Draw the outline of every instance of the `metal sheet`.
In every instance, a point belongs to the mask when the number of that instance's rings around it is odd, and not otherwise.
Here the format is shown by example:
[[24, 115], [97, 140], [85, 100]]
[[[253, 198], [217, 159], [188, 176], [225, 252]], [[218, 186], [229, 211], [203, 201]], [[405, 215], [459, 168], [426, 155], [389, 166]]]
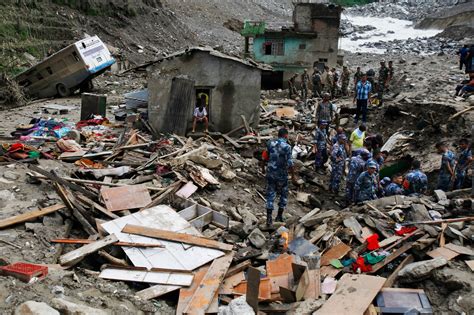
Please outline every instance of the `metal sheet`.
[[123, 249], [133, 264], [138, 267], [171, 269], [176, 270], [184, 270], [191, 271], [215, 259], [224, 255], [222, 251], [195, 246], [184, 246], [180, 243], [161, 240], [121, 232], [123, 228], [126, 224], [140, 225], [153, 228], [163, 229], [176, 232], [192, 234], [198, 236], [203, 236], [194, 227], [171, 208], [165, 205], [161, 205], [148, 209], [104, 223], [102, 227], [110, 234], [114, 233], [122, 242], [135, 242], [157, 244], [163, 244], [166, 248], [129, 248], [123, 247]]

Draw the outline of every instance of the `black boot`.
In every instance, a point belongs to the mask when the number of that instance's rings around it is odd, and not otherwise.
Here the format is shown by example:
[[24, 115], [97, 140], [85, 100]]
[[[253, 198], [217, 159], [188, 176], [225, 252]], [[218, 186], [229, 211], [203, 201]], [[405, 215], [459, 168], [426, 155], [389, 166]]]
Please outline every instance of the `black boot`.
[[273, 211], [273, 209], [267, 209], [267, 217], [266, 224], [267, 226], [271, 226], [273, 223], [272, 215]]
[[283, 222], [283, 218], [282, 216], [284, 209], [280, 208], [278, 211], [275, 221], [278, 222]]

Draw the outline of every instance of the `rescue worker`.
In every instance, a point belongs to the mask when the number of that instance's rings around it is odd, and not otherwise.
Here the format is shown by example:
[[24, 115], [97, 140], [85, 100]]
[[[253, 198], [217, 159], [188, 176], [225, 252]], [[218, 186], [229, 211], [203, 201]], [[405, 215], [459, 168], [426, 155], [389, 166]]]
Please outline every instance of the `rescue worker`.
[[392, 176], [391, 183], [390, 183], [384, 188], [385, 196], [401, 195], [405, 194], [402, 186], [403, 182], [403, 176], [400, 174], [396, 174]]
[[381, 60], [380, 65], [378, 76], [378, 82], [377, 89], [378, 93], [379, 105], [383, 105], [383, 94], [387, 86], [389, 75], [389, 70], [386, 66], [385, 64], [385, 60]]
[[296, 74], [294, 74], [288, 81], [289, 96], [290, 100], [293, 96], [298, 94], [296, 86], [296, 78], [299, 76]]
[[267, 182], [266, 195], [267, 225], [273, 225], [272, 215], [274, 208], [274, 202], [277, 192], [280, 196], [278, 207], [278, 212], [276, 217], [276, 221], [281, 222], [283, 221], [283, 213], [287, 205], [288, 199], [288, 172], [289, 170], [293, 180], [295, 179], [294, 175], [293, 162], [291, 155], [292, 150], [290, 145], [288, 143], [288, 133], [287, 129], [283, 128], [278, 131], [278, 139], [270, 140], [267, 144], [267, 148], [266, 155], [263, 159], [267, 162], [266, 178]]
[[306, 100], [308, 96], [309, 88], [309, 84], [310, 78], [306, 68], [304, 71], [301, 75], [301, 93], [303, 100]]
[[428, 187], [428, 179], [426, 175], [421, 170], [421, 163], [415, 159], [412, 163], [412, 170], [406, 175], [403, 186], [404, 190], [407, 195], [414, 194], [422, 194], [426, 192]]
[[387, 86], [388, 88], [391, 83], [393, 79], [394, 73], [393, 61], [391, 59], [388, 63], [388, 68], [389, 72], [387, 84]]
[[354, 74], [354, 82], [353, 80], [354, 86], [354, 91], [356, 87], [358, 82], [360, 81], [363, 75], [363, 74], [360, 67], [357, 67], [356, 72]]
[[444, 191], [449, 191], [454, 183], [455, 175], [454, 169], [455, 163], [455, 156], [453, 152], [449, 150], [445, 143], [440, 142], [436, 144], [436, 148], [438, 151], [438, 153], [442, 155], [441, 164], [438, 179], [437, 189], [440, 189]]
[[375, 162], [369, 162], [367, 171], [362, 172], [357, 179], [354, 186], [354, 191], [356, 198], [357, 203], [362, 202], [369, 200], [373, 200], [377, 198], [376, 192], [376, 188], [378, 187], [376, 176], [375, 174], [377, 166]]
[[344, 134], [337, 135], [338, 142], [333, 146], [331, 154], [331, 164], [332, 168], [329, 188], [332, 193], [338, 194], [341, 180], [344, 172], [345, 166], [345, 160], [347, 156], [346, 152], [345, 145], [347, 138]]
[[472, 153], [471, 149], [468, 139], [462, 138], [459, 143], [460, 151], [458, 155], [457, 166], [456, 164], [455, 173], [456, 177], [454, 185], [454, 189], [462, 189], [463, 185], [467, 172], [472, 162]]
[[347, 66], [343, 66], [343, 69], [341, 77], [341, 82], [342, 82], [341, 86], [342, 94], [343, 96], [347, 96], [348, 89], [350, 78], [350, 74], [351, 74]]
[[360, 150], [360, 154], [352, 157], [349, 163], [349, 168], [348, 173], [346, 179], [346, 200], [348, 204], [354, 203], [355, 201], [354, 187], [355, 183], [359, 176], [365, 169], [366, 162], [370, 157], [370, 153], [365, 149]]
[[339, 78], [339, 74], [336, 69], [337, 68], [332, 68], [331, 70], [332, 74], [331, 89], [331, 94], [333, 98], [336, 97], [337, 92], [338, 88]]
[[322, 121], [326, 121], [329, 125], [334, 119], [335, 114], [334, 111], [334, 106], [330, 101], [330, 94], [326, 92], [322, 94], [323, 99], [321, 103], [319, 103], [318, 108], [317, 106], [315, 117], [316, 115], [316, 121], [318, 124]]
[[319, 123], [319, 128], [316, 129], [315, 133], [315, 137], [313, 143], [313, 152], [315, 155], [315, 170], [321, 173], [324, 166], [328, 159], [327, 146], [327, 133], [326, 129], [328, 122], [322, 119]]
[[361, 150], [364, 146], [364, 141], [366, 134], [366, 129], [367, 131], [366, 125], [362, 124], [352, 132], [349, 139], [351, 150], [353, 153], [355, 156], [360, 148]]
[[321, 97], [322, 91], [322, 83], [321, 74], [319, 70], [315, 70], [313, 73], [312, 79], [313, 89], [313, 96]]

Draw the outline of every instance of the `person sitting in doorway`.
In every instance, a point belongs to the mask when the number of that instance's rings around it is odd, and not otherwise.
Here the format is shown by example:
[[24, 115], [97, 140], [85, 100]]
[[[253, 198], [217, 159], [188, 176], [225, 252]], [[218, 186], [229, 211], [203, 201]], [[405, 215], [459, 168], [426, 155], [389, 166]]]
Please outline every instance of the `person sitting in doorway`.
[[194, 110], [193, 119], [193, 124], [192, 131], [194, 134], [196, 127], [197, 123], [204, 123], [205, 125], [205, 131], [207, 134], [208, 130], [208, 120], [207, 113], [205, 105], [206, 103], [205, 96], [201, 98], [199, 104]]

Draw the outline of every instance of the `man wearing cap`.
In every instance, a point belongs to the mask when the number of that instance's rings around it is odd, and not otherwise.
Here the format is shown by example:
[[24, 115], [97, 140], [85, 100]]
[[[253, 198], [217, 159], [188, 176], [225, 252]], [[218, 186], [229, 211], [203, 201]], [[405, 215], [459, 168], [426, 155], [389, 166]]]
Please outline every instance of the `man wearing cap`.
[[345, 145], [347, 138], [344, 134], [337, 135], [338, 142], [333, 146], [331, 154], [331, 164], [332, 168], [330, 182], [330, 191], [336, 194], [340, 193], [339, 192], [339, 188], [342, 177], [344, 172], [345, 166], [345, 160], [347, 156], [346, 152]]
[[376, 193], [376, 188], [378, 186], [375, 173], [377, 166], [375, 162], [370, 162], [368, 165], [368, 169], [360, 174], [354, 186], [354, 191], [356, 198], [356, 202], [363, 202], [369, 200], [373, 200], [377, 198]]
[[403, 176], [400, 174], [396, 174], [392, 176], [392, 178], [391, 183], [386, 186], [384, 190], [385, 192], [385, 196], [401, 195], [405, 194], [402, 186], [403, 180]]
[[283, 217], [282, 216], [288, 201], [288, 170], [290, 172], [294, 181], [294, 176], [293, 161], [291, 155], [292, 150], [290, 145], [288, 143], [288, 133], [287, 129], [283, 128], [278, 131], [278, 139], [268, 141], [267, 146], [267, 156], [263, 158], [267, 163], [266, 178], [267, 182], [266, 195], [267, 225], [273, 224], [272, 215], [274, 208], [273, 204], [277, 193], [280, 194], [279, 208], [277, 214], [276, 221], [283, 222]]
[[445, 143], [440, 142], [436, 144], [437, 152], [442, 155], [440, 171], [439, 172], [438, 182], [437, 189], [440, 189], [444, 191], [449, 191], [454, 183], [455, 177], [454, 167], [455, 163], [455, 154], [451, 151], [450, 151]]
[[387, 86], [389, 77], [390, 70], [386, 67], [385, 62], [386, 61], [382, 59], [380, 62], [381, 67], [379, 68], [378, 79], [378, 98], [380, 102], [378, 103], [383, 106], [383, 95], [384, 91]]
[[426, 175], [421, 170], [421, 163], [416, 160], [412, 162], [412, 169], [406, 176], [403, 185], [404, 190], [407, 195], [414, 194], [420, 194], [425, 193], [428, 187], [428, 179]]
[[324, 119], [319, 122], [319, 128], [316, 129], [315, 133], [315, 137], [313, 143], [313, 152], [315, 155], [315, 167], [316, 171], [320, 171], [324, 168], [324, 164], [328, 161], [327, 144], [327, 135], [326, 128], [328, 124]]
[[359, 176], [365, 169], [366, 162], [371, 156], [367, 149], [360, 149], [360, 154], [352, 157], [350, 161], [348, 174], [346, 180], [346, 199], [347, 203], [351, 204], [351, 203], [355, 202], [355, 198], [354, 189], [355, 183]]

